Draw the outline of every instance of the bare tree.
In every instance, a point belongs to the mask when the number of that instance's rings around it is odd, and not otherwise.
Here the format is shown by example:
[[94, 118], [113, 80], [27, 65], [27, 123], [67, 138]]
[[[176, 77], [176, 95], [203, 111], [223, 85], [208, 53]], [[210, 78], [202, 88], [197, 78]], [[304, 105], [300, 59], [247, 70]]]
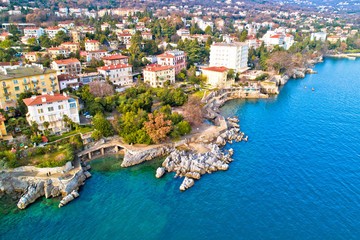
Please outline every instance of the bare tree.
[[101, 97], [110, 96], [114, 95], [114, 91], [113, 86], [112, 87], [109, 83], [100, 81], [94, 81], [90, 83], [89, 84], [89, 88], [90, 92], [96, 96], [97, 97]]
[[190, 97], [189, 97], [188, 101], [182, 108], [183, 111], [182, 111], [184, 118], [184, 120], [188, 122], [194, 127], [194, 126], [198, 126], [202, 124], [204, 120], [203, 118], [202, 111], [201, 103], [201, 99], [197, 97], [192, 96]]

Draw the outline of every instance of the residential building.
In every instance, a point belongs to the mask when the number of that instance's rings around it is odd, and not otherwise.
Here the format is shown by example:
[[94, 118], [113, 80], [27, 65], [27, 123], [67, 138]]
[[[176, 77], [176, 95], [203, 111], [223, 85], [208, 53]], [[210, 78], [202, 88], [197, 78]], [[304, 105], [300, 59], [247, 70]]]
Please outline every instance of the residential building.
[[121, 64], [117, 65], [112, 65], [100, 67], [97, 68], [98, 72], [102, 74], [104, 78], [109, 80], [110, 81], [115, 85], [119, 87], [129, 85], [133, 83], [132, 72], [132, 65], [124, 64]]
[[210, 52], [210, 67], [226, 67], [234, 70], [237, 72], [241, 72], [247, 69], [248, 57], [248, 45], [245, 43], [236, 42], [234, 43], [216, 43], [211, 45]]
[[37, 62], [42, 55], [47, 54], [43, 52], [29, 52], [31, 53], [26, 53], [24, 56], [26, 61], [27, 60], [29, 62], [33, 62], [31, 63]]
[[45, 33], [44, 29], [40, 27], [28, 27], [24, 29], [24, 35], [30, 38], [35, 37], [37, 39]]
[[334, 44], [338, 42], [339, 41], [341, 41], [341, 37], [336, 35], [332, 35], [334, 36], [330, 36], [326, 39], [329, 41], [330, 41], [330, 43]]
[[14, 35], [8, 32], [4, 32], [0, 34], [0, 41], [2, 41], [7, 40], [10, 36]]
[[89, 62], [93, 59], [97, 60], [98, 62], [102, 58], [106, 56], [108, 56], [108, 54], [106, 50], [96, 50], [94, 51], [82, 51], [80, 52], [80, 56], [85, 58], [87, 62]]
[[101, 73], [97, 72], [90, 72], [92, 73], [88, 73], [80, 74], [78, 76], [80, 85], [84, 85], [88, 84], [93, 81], [104, 81], [105, 79], [103, 75]]
[[30, 64], [32, 65], [18, 66], [4, 66], [6, 65], [0, 67], [0, 108], [7, 110], [10, 107], [16, 107], [16, 100], [19, 98], [20, 94], [26, 91], [47, 92], [54, 91], [59, 91], [59, 88], [57, 78], [56, 71], [48, 68], [44, 68], [42, 64]]
[[144, 41], [145, 40], [152, 40], [153, 38], [152, 33], [148, 32], [142, 32], [141, 35]]
[[65, 89], [66, 88], [70, 87], [76, 90], [79, 88], [79, 84], [78, 77], [76, 75], [64, 74], [60, 74], [62, 75], [58, 75], [58, 81], [60, 89], [61, 90]]
[[86, 41], [85, 42], [85, 51], [95, 51], [100, 50], [100, 42], [95, 40], [88, 40]]
[[28, 108], [28, 112], [26, 115], [27, 120], [30, 125], [33, 121], [37, 123], [41, 131], [45, 130], [44, 122], [48, 122], [49, 126], [48, 128], [51, 132], [56, 133], [60, 133], [66, 129], [66, 125], [63, 120], [65, 115], [69, 117], [74, 123], [80, 123], [80, 120], [78, 110], [78, 104], [76, 100], [68, 96], [65, 92], [61, 94], [50, 92], [52, 93], [44, 93], [41, 95], [35, 96], [35, 95], [30, 98], [22, 99]]
[[228, 79], [227, 76], [229, 69], [225, 67], [206, 67], [208, 68], [203, 68], [202, 71], [203, 75], [205, 76], [207, 80], [207, 84], [208, 84], [215, 88], [219, 88], [228, 87], [234, 84], [234, 78], [232, 79]]
[[67, 32], [65, 28], [60, 27], [56, 26], [52, 26], [54, 27], [50, 27], [46, 28], [45, 32], [47, 33], [50, 38], [55, 38], [56, 34], [61, 31], [65, 32], [65, 33]]
[[70, 52], [67, 48], [57, 47], [51, 47], [53, 48], [49, 48], [46, 50], [52, 59], [54, 59], [59, 56], [61, 56], [68, 57]]
[[318, 32], [314, 33], [311, 33], [311, 37], [310, 40], [312, 41], [317, 40], [315, 41], [320, 41], [324, 42], [326, 41], [327, 33], [325, 32]]
[[81, 74], [81, 64], [79, 60], [74, 58], [70, 58], [72, 59], [56, 60], [51, 63], [51, 69], [56, 70], [57, 74], [57, 75], [66, 74], [74, 75]]
[[163, 66], [156, 64], [152, 65], [150, 65], [146, 67], [143, 71], [144, 78], [144, 82], [149, 84], [152, 87], [164, 87], [164, 86], [167, 82], [170, 84], [174, 84], [175, 82], [175, 67], [173, 66]]
[[177, 32], [176, 32], [178, 36], [189, 35], [190, 35], [190, 31], [187, 29], [182, 28], [182, 29], [177, 30]]
[[157, 63], [162, 66], [174, 66], [175, 68], [175, 74], [176, 74], [180, 73], [182, 69], [186, 69], [186, 53], [185, 55], [184, 51], [178, 50], [170, 50], [172, 51], [167, 51], [164, 53], [157, 56]]
[[64, 42], [66, 43], [63, 43], [59, 46], [62, 48], [68, 49], [70, 52], [71, 53], [77, 53], [75, 52], [80, 50], [80, 43]]
[[130, 44], [132, 36], [130, 33], [119, 33], [118, 36], [119, 41], [123, 43], [124, 44]]
[[128, 56], [120, 55], [112, 55], [110, 56], [102, 57], [101, 60], [103, 60], [105, 65], [111, 65], [128, 64], [129, 62], [129, 58]]
[[4, 116], [0, 113], [0, 140], [1, 140], [5, 139], [3, 138], [7, 136], [7, 133], [5, 124], [5, 120], [6, 120]]

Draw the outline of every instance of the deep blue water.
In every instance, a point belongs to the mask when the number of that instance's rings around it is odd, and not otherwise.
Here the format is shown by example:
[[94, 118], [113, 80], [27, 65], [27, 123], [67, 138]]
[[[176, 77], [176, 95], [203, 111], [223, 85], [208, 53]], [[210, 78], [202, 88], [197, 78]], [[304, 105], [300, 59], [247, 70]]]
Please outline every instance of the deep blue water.
[[179, 191], [180, 179], [174, 179], [172, 174], [160, 179], [154, 179], [155, 169], [158, 163], [151, 163], [127, 169], [120, 169], [113, 158], [104, 163], [94, 162], [93, 178], [88, 180], [80, 192], [80, 197], [62, 209], [57, 208], [58, 201], [42, 199], [25, 210], [21, 211], [11, 208], [0, 211], [0, 239], [7, 239], [274, 239], [360, 239], [360, 60], [328, 60], [315, 66], [319, 74], [309, 75], [304, 79], [290, 80], [277, 97], [263, 100], [235, 100], [228, 103], [222, 108], [223, 114], [228, 116], [237, 115], [240, 119], [241, 128], [249, 137], [249, 141], [226, 146], [234, 148], [234, 161], [227, 172], [219, 172], [204, 176], [190, 189], [183, 193]]

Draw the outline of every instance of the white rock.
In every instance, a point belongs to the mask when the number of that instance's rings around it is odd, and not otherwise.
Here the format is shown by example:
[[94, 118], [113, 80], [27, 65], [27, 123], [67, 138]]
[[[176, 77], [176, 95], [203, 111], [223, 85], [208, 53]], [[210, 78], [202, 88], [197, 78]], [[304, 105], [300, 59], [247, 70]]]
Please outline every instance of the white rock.
[[165, 171], [165, 168], [163, 167], [159, 167], [158, 169], [157, 167], [156, 174], [156, 178], [160, 178], [164, 175]]

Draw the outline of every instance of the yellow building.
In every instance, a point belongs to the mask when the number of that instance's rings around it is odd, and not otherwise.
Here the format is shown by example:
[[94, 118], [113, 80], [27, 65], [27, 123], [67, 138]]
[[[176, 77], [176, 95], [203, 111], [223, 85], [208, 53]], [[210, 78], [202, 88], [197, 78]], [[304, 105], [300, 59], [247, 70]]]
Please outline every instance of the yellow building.
[[37, 62], [41, 56], [45, 54], [44, 52], [30, 52], [26, 54], [25, 55], [25, 59], [29, 62]]
[[154, 64], [156, 65], [150, 65], [146, 67], [143, 71], [144, 78], [144, 82], [149, 84], [150, 86], [155, 88], [158, 87], [164, 87], [164, 86], [167, 81], [170, 85], [175, 83], [175, 67], [173, 66], [164, 66], [158, 65]]
[[60, 46], [61, 48], [65, 48], [69, 50], [71, 54], [72, 53], [76, 53], [76, 51], [80, 50], [80, 43], [64, 42], [66, 43], [62, 43]]
[[227, 79], [227, 76], [229, 69], [225, 67], [209, 67], [207, 68], [203, 68], [202, 71], [203, 75], [207, 78], [207, 84], [208, 84], [215, 88], [219, 88], [231, 86], [233, 83], [234, 85], [234, 79]]
[[31, 64], [33, 65], [17, 66], [6, 66], [0, 68], [0, 108], [7, 110], [10, 107], [16, 107], [16, 100], [19, 98], [20, 94], [26, 91], [33, 91], [41, 93], [44, 92], [54, 92], [59, 91], [59, 86], [56, 71], [48, 68], [44, 68], [41, 64]]
[[6, 120], [4, 116], [0, 113], [0, 137], [1, 141], [6, 135], [7, 137], [7, 135], [6, 127], [4, 121]]

